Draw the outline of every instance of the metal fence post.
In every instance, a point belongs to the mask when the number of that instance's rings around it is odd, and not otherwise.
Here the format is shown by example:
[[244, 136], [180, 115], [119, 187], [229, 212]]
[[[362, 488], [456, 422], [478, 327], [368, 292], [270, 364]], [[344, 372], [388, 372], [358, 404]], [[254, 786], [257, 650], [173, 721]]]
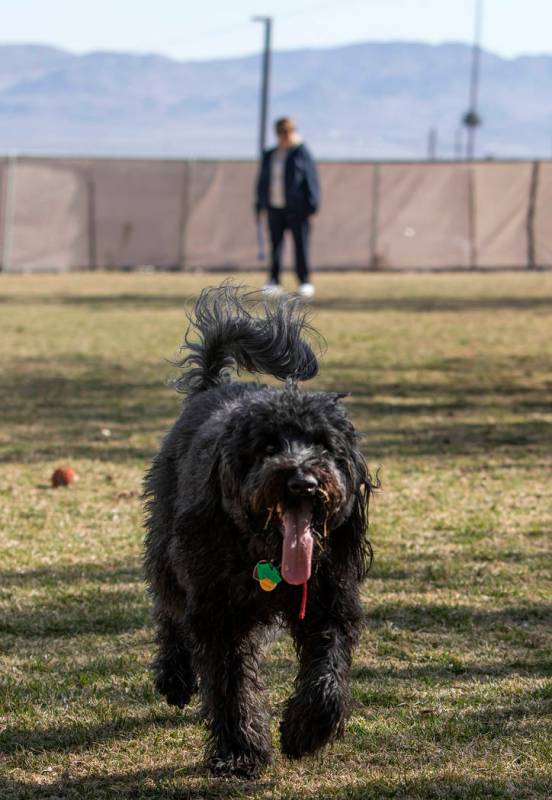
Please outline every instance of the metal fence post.
[[379, 222], [380, 186], [380, 163], [374, 163], [372, 183], [372, 203], [370, 229], [370, 238], [369, 269], [376, 270], [380, 267], [380, 259], [377, 250], [378, 246]]
[[183, 163], [183, 172], [181, 184], [180, 214], [179, 227], [179, 242], [178, 259], [180, 271], [185, 271], [187, 266], [187, 234], [188, 222], [190, 214], [190, 202], [192, 174], [192, 161], [188, 160]]
[[535, 269], [537, 265], [536, 260], [535, 233], [535, 217], [539, 178], [540, 162], [534, 161], [532, 165], [531, 177], [529, 191], [527, 214], [527, 269]]
[[94, 178], [89, 174], [86, 181], [88, 202], [88, 247], [89, 269], [94, 270], [98, 268], [97, 253], [97, 235], [96, 212], [96, 203]]
[[469, 241], [470, 252], [469, 253], [469, 269], [476, 269], [478, 265], [477, 236], [477, 218], [475, 182], [475, 175], [472, 163], [469, 163], [467, 167], [468, 171], [468, 219]]
[[16, 176], [17, 156], [13, 155], [9, 157], [7, 166], [4, 199], [3, 241], [2, 254], [0, 261], [2, 270], [6, 272], [11, 270], [12, 253], [13, 221], [15, 202]]

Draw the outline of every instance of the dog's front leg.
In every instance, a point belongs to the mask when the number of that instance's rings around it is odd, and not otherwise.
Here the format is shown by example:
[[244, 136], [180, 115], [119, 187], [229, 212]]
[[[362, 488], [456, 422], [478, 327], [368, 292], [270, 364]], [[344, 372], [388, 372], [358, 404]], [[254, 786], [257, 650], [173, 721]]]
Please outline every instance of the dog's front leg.
[[156, 612], [157, 639], [159, 648], [153, 664], [156, 688], [166, 698], [168, 705], [175, 705], [182, 708], [188, 704], [192, 696], [197, 689], [197, 680], [191, 663], [189, 647], [181, 626], [159, 608]]
[[[210, 744], [208, 752], [208, 761], [213, 772], [223, 775], [254, 776], [271, 761], [271, 744], [267, 713], [261, 704], [260, 694], [262, 687], [258, 672], [259, 645], [254, 634], [243, 626], [243, 613], [230, 609], [219, 596], [210, 604], [206, 602], [205, 607], [211, 609], [209, 614], [195, 612], [189, 616], [189, 623], [193, 638], [193, 656], [196, 669], [200, 679], [200, 689], [204, 714], [210, 728]], [[239, 628], [235, 625], [237, 619], [240, 623]]]
[[328, 742], [342, 734], [349, 711], [349, 677], [353, 647], [357, 643], [361, 626], [362, 612], [358, 597], [358, 587], [352, 583], [345, 588], [332, 587], [333, 599], [324, 590], [324, 607], [318, 604], [316, 597], [312, 597], [304, 620], [290, 619], [290, 626], [300, 660], [300, 664], [294, 692], [287, 702], [280, 728], [282, 752], [290, 758], [297, 758], [316, 751]]

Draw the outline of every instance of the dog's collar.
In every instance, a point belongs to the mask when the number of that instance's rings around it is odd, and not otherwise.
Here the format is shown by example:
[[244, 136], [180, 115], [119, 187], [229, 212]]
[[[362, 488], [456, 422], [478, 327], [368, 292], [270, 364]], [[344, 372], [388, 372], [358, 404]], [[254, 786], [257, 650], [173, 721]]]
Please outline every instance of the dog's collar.
[[[279, 570], [271, 563], [267, 561], [260, 561], [255, 566], [253, 572], [253, 577], [259, 584], [260, 588], [264, 591], [269, 592], [273, 591], [282, 580]], [[303, 620], [306, 614], [307, 590], [308, 582], [302, 583], [302, 594], [299, 615], [299, 620]]]
[[253, 573], [253, 578], [259, 583], [261, 590], [268, 592], [273, 591], [282, 580], [279, 570], [272, 563], [265, 561], [261, 561], [256, 564]]

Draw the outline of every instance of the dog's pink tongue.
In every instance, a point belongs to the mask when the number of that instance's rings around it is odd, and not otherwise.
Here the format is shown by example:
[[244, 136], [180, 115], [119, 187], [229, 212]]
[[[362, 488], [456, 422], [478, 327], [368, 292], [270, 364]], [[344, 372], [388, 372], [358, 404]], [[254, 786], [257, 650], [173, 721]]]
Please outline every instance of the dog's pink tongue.
[[309, 580], [311, 573], [311, 565], [313, 545], [313, 537], [311, 529], [312, 509], [310, 501], [305, 501], [297, 507], [286, 511], [283, 515], [283, 545], [281, 571], [282, 577], [288, 584], [299, 585], [304, 584]]

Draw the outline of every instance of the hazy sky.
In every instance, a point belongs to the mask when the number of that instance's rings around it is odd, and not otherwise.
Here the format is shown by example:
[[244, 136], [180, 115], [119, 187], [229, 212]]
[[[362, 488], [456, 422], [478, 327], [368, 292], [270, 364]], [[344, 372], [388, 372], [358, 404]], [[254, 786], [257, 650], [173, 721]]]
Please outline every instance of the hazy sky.
[[[274, 16], [274, 46], [278, 49], [340, 45], [357, 41], [403, 39], [436, 43], [444, 41], [470, 41], [473, 36], [474, 0], [315, 0], [154, 0], [18, 0], [0, 0], [0, 42], [36, 42], [52, 44], [77, 52], [102, 49], [160, 53], [182, 59], [201, 59], [257, 52], [261, 39], [261, 28], [249, 20], [256, 14]], [[552, 0], [484, 0], [483, 45], [490, 50], [506, 56], [528, 53], [552, 53]]]

